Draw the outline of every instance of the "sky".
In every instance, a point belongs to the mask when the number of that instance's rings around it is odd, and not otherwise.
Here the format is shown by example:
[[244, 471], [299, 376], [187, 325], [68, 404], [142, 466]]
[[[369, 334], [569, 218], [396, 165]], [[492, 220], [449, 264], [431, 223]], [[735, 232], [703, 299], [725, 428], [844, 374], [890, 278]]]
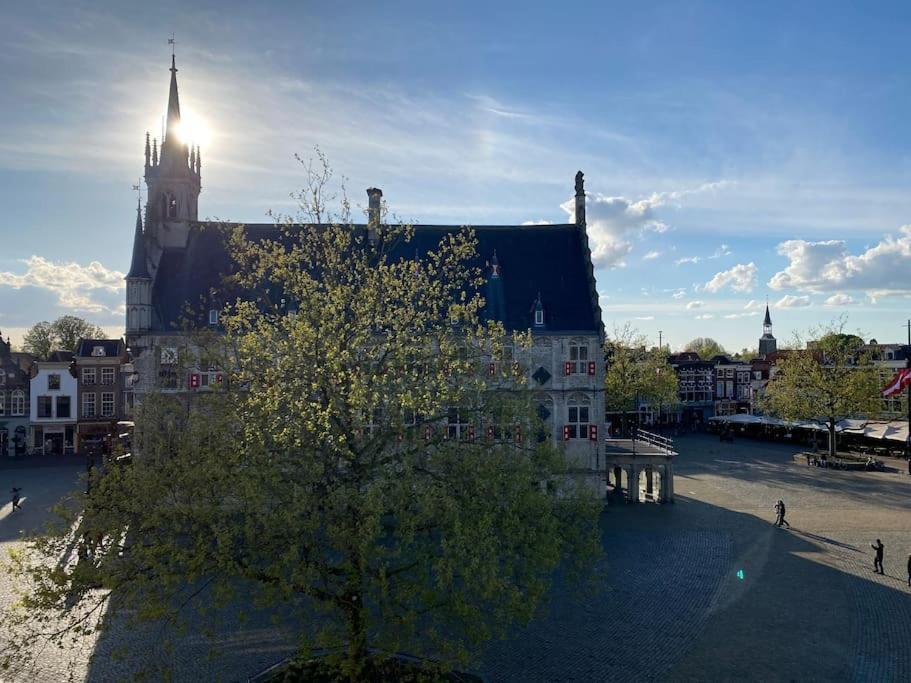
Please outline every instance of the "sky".
[[566, 4], [515, 2], [261, 2], [51, 3], [0, 4], [0, 207], [0, 330], [15, 341], [35, 322], [74, 312], [118, 335], [123, 333], [124, 273], [128, 270], [145, 133], [159, 136], [167, 99], [172, 33], [175, 40], [182, 113], [203, 148], [201, 218], [264, 222], [268, 211], [292, 212], [291, 194], [304, 184], [300, 163], [322, 149], [357, 208], [366, 205], [365, 187], [380, 186], [391, 212], [408, 222], [474, 224], [570, 221], [575, 171], [586, 173], [588, 233], [607, 333], [629, 323], [656, 344], [659, 336], [675, 350], [696, 336], [712, 336], [730, 351], [756, 347], [767, 300], [779, 341], [843, 317], [849, 329], [882, 342], [903, 341], [911, 307], [911, 86], [907, 54], [911, 7], [908, 3], [581, 2]]

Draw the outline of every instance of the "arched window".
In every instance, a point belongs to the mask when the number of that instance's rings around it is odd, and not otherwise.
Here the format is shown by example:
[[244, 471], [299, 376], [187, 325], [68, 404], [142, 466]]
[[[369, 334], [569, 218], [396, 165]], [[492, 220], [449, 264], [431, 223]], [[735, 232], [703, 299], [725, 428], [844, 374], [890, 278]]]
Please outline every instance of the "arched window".
[[25, 395], [23, 390], [14, 390], [11, 395], [11, 407], [10, 414], [13, 416], [23, 416], [25, 413]]
[[167, 202], [167, 217], [170, 219], [177, 219], [177, 200], [175, 196], [169, 194]]
[[573, 395], [569, 397], [567, 404], [567, 417], [563, 432], [564, 440], [577, 439], [587, 439], [590, 437], [591, 421], [591, 401], [587, 396], [581, 395]]

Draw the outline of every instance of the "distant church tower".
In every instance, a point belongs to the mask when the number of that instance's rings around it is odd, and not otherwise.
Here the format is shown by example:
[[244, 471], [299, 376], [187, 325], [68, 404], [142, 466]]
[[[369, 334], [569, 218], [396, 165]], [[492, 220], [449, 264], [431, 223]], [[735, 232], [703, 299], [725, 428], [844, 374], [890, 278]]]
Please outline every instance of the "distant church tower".
[[763, 324], [763, 334], [759, 341], [759, 345], [758, 352], [760, 357], [765, 357], [776, 352], [777, 348], [777, 342], [772, 333], [772, 324], [769, 309], [767, 303], [765, 311], [765, 316]]
[[151, 292], [162, 253], [167, 248], [186, 248], [191, 224], [198, 219], [198, 199], [201, 189], [201, 154], [198, 146], [191, 148], [180, 137], [179, 129], [181, 120], [175, 58], [172, 53], [172, 61], [166, 127], [161, 145], [147, 133], [145, 139], [145, 164], [144, 175], [147, 188], [147, 200], [144, 230], [141, 213], [137, 211], [131, 267], [127, 276], [126, 311], [126, 329], [128, 338], [144, 334], [152, 328]]

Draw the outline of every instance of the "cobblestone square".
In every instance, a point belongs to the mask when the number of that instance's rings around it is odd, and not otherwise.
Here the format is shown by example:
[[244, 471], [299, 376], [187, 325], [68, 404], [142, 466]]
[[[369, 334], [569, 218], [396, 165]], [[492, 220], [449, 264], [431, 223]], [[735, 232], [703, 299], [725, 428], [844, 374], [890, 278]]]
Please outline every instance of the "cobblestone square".
[[[493, 681], [707, 681], [730, 680], [771, 681], [810, 680], [911, 681], [911, 589], [907, 585], [906, 562], [911, 549], [911, 480], [905, 468], [881, 473], [847, 472], [811, 468], [794, 459], [797, 447], [741, 440], [731, 445], [703, 435], [680, 438], [675, 505], [610, 505], [603, 514], [604, 579], [593, 591], [581, 592], [558, 582], [534, 623], [485, 651], [476, 667]], [[224, 632], [215, 638], [224, 650], [210, 660], [208, 642], [191, 634], [168, 654], [144, 634], [113, 629], [98, 643], [84, 643], [81, 650], [95, 655], [78, 657], [77, 680], [108, 681], [129, 677], [146, 658], [164, 658], [173, 665], [176, 680], [243, 680], [289, 650], [286, 635], [255, 619], [241, 627], [233, 626], [227, 612]], [[5, 550], [17, 542], [19, 531], [43, 522], [42, 508], [74, 484], [79, 469], [74, 466], [0, 470], [3, 489], [24, 486], [24, 512], [11, 514], [9, 501], [0, 510], [0, 543]], [[47, 652], [38, 669], [20, 673], [13, 680], [60, 681], [64, 660], [62, 654]], [[885, 545], [885, 576], [874, 575], [872, 543], [879, 537]], [[773, 504], [781, 497], [787, 505], [791, 530], [775, 528]], [[115, 660], [110, 653], [124, 643], [131, 643], [131, 656]], [[9, 582], [0, 580], [0, 599], [9, 600]]]

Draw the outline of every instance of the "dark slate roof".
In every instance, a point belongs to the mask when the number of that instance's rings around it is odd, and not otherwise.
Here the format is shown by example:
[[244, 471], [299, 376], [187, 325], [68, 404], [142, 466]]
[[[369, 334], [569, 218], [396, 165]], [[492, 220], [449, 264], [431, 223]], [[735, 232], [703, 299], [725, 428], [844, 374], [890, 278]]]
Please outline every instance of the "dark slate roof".
[[93, 357], [93, 351], [96, 346], [102, 346], [105, 352], [103, 357], [118, 357], [122, 355], [123, 351], [123, 341], [120, 339], [81, 339], [78, 345], [76, 353], [76, 357]]
[[[495, 251], [500, 264], [501, 280], [490, 317], [500, 319], [508, 330], [525, 330], [533, 327], [533, 305], [540, 291], [545, 313], [544, 332], [579, 332], [601, 334], [602, 325], [587, 246], [583, 230], [573, 224], [534, 226], [472, 226], [478, 241], [476, 264], [487, 275], [491, 274], [489, 263]], [[219, 223], [200, 223], [191, 230], [186, 249], [168, 249], [163, 252], [153, 287], [154, 329], [160, 332], [181, 330], [188, 305], [194, 308], [196, 324], [205, 324], [205, 310], [241, 293], [226, 290], [223, 277], [232, 271], [233, 264], [225, 243], [225, 233]], [[462, 230], [460, 226], [416, 225], [413, 239], [396, 247], [392, 257], [410, 259], [436, 249], [444, 236]], [[281, 234], [273, 224], [245, 224], [245, 230], [251, 239], [279, 238]], [[211, 291], [219, 292], [220, 296], [213, 304]], [[366, 226], [351, 226], [356, 230]]]

